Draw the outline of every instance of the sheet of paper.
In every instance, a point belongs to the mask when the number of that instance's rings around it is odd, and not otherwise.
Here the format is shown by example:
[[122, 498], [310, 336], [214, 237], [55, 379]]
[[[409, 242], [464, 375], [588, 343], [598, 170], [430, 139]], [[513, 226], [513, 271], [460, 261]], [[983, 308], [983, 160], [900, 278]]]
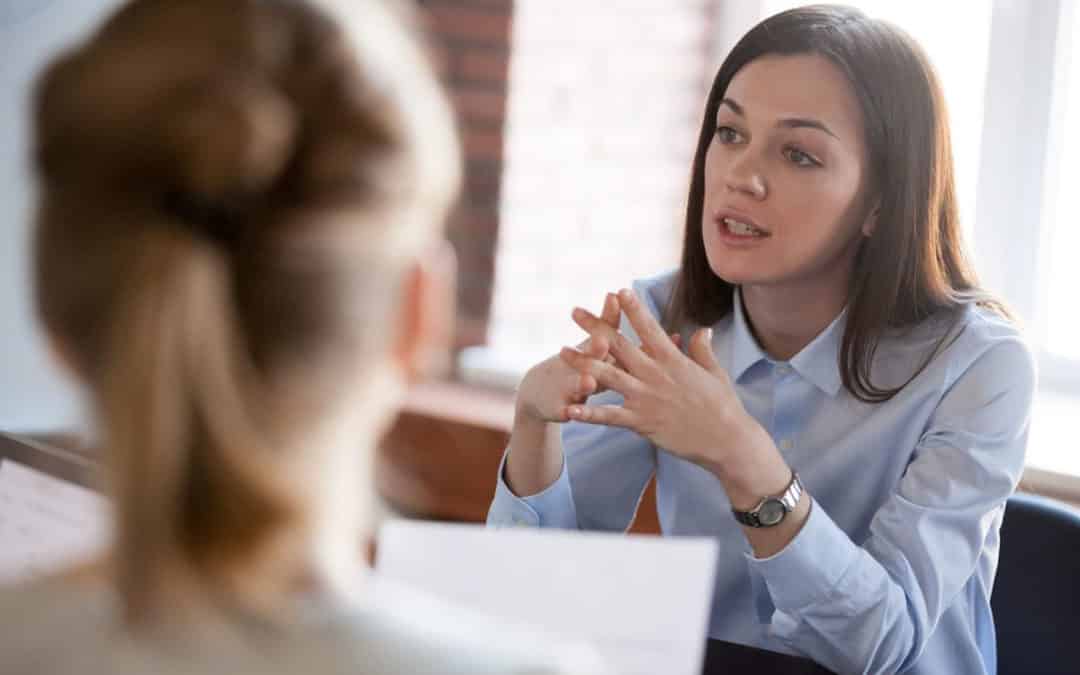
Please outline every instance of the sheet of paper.
[[84, 488], [55, 478], [16, 462], [0, 459], [0, 584], [19, 582], [59, 569], [66, 565], [88, 558], [102, 551], [108, 543], [110, 531], [107, 503], [102, 496]]
[[709, 613], [713, 595], [717, 548], [715, 540], [700, 538], [666, 538], [534, 529], [490, 529], [480, 526], [390, 520], [382, 526], [378, 541], [376, 576], [411, 585], [458, 605], [521, 624], [529, 624], [547, 633], [590, 643], [617, 673], [638, 674], [700, 675]]

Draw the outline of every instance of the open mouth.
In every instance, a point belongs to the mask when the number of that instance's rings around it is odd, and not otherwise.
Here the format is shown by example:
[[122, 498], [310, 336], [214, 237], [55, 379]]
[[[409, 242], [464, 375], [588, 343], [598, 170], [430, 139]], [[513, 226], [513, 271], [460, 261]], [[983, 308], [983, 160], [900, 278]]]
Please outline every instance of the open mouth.
[[767, 232], [749, 223], [730, 217], [722, 217], [721, 224], [724, 230], [731, 235], [740, 237], [763, 238], [769, 236]]

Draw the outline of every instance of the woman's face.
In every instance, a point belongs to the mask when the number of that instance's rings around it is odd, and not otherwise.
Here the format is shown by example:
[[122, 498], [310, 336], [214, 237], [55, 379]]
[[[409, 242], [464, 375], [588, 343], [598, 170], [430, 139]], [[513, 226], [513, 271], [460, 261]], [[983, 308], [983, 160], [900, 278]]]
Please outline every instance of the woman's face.
[[729, 283], [767, 286], [814, 285], [820, 283], [845, 291], [860, 238], [874, 227], [867, 215], [873, 205], [866, 191], [868, 163], [860, 107], [849, 82], [830, 61], [818, 55], [769, 56], [754, 60], [742, 68], [730, 82], [717, 112], [713, 137], [707, 151], [704, 170], [703, 240], [707, 258], [713, 272]]

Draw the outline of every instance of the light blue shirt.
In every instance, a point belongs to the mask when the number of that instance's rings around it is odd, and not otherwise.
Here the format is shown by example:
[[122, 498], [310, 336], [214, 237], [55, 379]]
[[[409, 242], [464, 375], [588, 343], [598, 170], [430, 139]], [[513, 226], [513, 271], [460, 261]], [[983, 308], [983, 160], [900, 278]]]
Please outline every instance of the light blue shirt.
[[[888, 402], [868, 405], [843, 388], [837, 360], [845, 324], [844, 313], [789, 362], [777, 362], [762, 351], [751, 334], [736, 295], [735, 310], [714, 326], [713, 348], [748, 412], [770, 433], [788, 464], [799, 474], [813, 500], [807, 523], [785, 549], [768, 559], [755, 559], [717, 478], [627, 430], [573, 423], [563, 425], [564, 467], [559, 479], [540, 494], [518, 499], [500, 476], [487, 523], [620, 531], [628, 527], [648, 478], [656, 472], [658, 516], [664, 535], [715, 536], [721, 544], [710, 626], [710, 637], [810, 658], [836, 672], [959, 674], [996, 672], [995, 635], [989, 602], [999, 551], [999, 531], [1004, 503], [1017, 486], [1022, 472], [1035, 375], [1033, 356], [1012, 324], [974, 305], [963, 309], [958, 323], [934, 319], [882, 341], [873, 363], [872, 382], [879, 387], [903, 385], [947, 332], [943, 346], [921, 373]], [[633, 285], [655, 316], [667, 303], [674, 277], [670, 274]], [[620, 403], [622, 397], [605, 391], [589, 403]], [[621, 330], [633, 334], [625, 319]]]

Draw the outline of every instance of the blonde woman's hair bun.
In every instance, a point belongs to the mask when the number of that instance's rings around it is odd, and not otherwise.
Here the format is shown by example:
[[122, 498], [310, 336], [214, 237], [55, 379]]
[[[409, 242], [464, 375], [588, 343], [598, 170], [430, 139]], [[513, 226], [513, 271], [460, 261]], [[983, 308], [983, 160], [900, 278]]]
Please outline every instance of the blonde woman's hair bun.
[[175, 190], [194, 203], [218, 206], [224, 209], [240, 201], [247, 201], [268, 191], [282, 175], [293, 156], [298, 130], [297, 114], [292, 103], [265, 78], [249, 75], [216, 78], [179, 94], [164, 140], [175, 158]]

